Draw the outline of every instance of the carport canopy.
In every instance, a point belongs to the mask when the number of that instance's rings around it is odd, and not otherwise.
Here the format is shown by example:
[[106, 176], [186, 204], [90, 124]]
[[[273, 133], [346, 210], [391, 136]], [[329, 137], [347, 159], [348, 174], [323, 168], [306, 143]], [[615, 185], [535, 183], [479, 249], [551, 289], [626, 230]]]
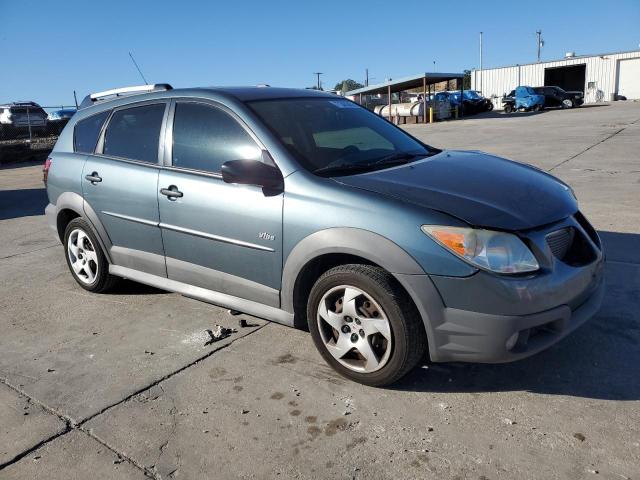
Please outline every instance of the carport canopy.
[[401, 78], [396, 80], [391, 80], [383, 83], [372, 85], [346, 92], [345, 96], [360, 95], [369, 95], [395, 93], [407, 90], [421, 87], [455, 79], [463, 79], [464, 73], [448, 73], [426, 72], [415, 76]]

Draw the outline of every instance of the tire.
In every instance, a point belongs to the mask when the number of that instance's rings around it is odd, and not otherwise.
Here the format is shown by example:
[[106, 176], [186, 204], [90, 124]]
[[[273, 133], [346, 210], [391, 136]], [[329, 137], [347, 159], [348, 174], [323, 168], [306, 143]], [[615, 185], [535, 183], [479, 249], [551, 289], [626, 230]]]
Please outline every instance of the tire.
[[531, 109], [535, 112], [539, 112], [542, 111], [543, 107], [542, 105], [537, 104]]
[[317, 280], [310, 293], [307, 306], [307, 314], [309, 329], [316, 347], [327, 363], [346, 378], [370, 386], [384, 386], [394, 383], [414, 368], [423, 357], [427, 348], [427, 341], [421, 317], [410, 298], [391, 275], [383, 269], [369, 265], [349, 264], [335, 267], [326, 272]]
[[574, 103], [572, 99], [564, 99], [562, 102], [562, 108], [572, 108], [574, 107]]
[[119, 279], [108, 272], [109, 265], [97, 239], [88, 223], [83, 218], [75, 218], [66, 226], [64, 237], [64, 247], [67, 264], [72, 275], [78, 284], [87, 291], [98, 293], [107, 292]]
[[506, 104], [504, 107], [504, 112], [508, 114], [513, 112], [513, 106], [510, 104]]
[[493, 102], [489, 102], [487, 106], [486, 111], [492, 111], [494, 108]]

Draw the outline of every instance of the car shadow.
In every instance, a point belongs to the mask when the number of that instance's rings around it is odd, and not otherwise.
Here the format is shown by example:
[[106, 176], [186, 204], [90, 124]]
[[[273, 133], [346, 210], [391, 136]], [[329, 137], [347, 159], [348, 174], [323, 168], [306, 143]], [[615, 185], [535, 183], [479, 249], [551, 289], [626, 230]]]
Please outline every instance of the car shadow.
[[500, 118], [517, 118], [535, 116], [539, 115], [544, 114], [545, 110], [536, 112], [532, 111], [527, 111], [529, 112], [522, 111], [507, 113], [501, 110], [494, 110], [486, 112], [482, 112], [474, 114], [464, 115], [457, 120], [487, 119]]
[[640, 299], [640, 254], [632, 251], [640, 244], [640, 235], [615, 232], [599, 232], [608, 258], [605, 269], [606, 291], [601, 309], [590, 321], [554, 346], [536, 355], [513, 363], [503, 364], [431, 363], [427, 362], [394, 385], [392, 389], [421, 392], [476, 393], [484, 392], [525, 391], [541, 394], [574, 396], [608, 400], [635, 401], [640, 400]]
[[34, 188], [32, 189], [4, 190], [0, 190], [0, 220], [4, 220], [23, 217], [43, 215], [48, 199], [45, 188]]
[[167, 294], [172, 293], [167, 291], [126, 279], [122, 279], [107, 292], [104, 293], [107, 295], [150, 295]]

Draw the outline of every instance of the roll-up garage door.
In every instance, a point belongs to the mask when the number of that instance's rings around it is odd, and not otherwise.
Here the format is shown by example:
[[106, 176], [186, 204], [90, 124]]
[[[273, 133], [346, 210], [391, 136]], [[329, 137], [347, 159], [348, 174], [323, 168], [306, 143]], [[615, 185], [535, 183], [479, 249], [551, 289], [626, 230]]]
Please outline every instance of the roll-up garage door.
[[619, 60], [618, 78], [617, 93], [624, 96], [628, 99], [640, 99], [640, 58]]

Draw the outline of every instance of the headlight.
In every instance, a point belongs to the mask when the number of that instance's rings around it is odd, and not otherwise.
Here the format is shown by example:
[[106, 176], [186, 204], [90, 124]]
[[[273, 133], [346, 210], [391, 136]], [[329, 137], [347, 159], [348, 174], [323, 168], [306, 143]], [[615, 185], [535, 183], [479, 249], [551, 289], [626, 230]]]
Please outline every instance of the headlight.
[[426, 234], [448, 250], [469, 263], [479, 268], [505, 274], [531, 272], [539, 269], [539, 264], [527, 246], [515, 235], [502, 232], [480, 229], [432, 225], [424, 225], [420, 228]]

